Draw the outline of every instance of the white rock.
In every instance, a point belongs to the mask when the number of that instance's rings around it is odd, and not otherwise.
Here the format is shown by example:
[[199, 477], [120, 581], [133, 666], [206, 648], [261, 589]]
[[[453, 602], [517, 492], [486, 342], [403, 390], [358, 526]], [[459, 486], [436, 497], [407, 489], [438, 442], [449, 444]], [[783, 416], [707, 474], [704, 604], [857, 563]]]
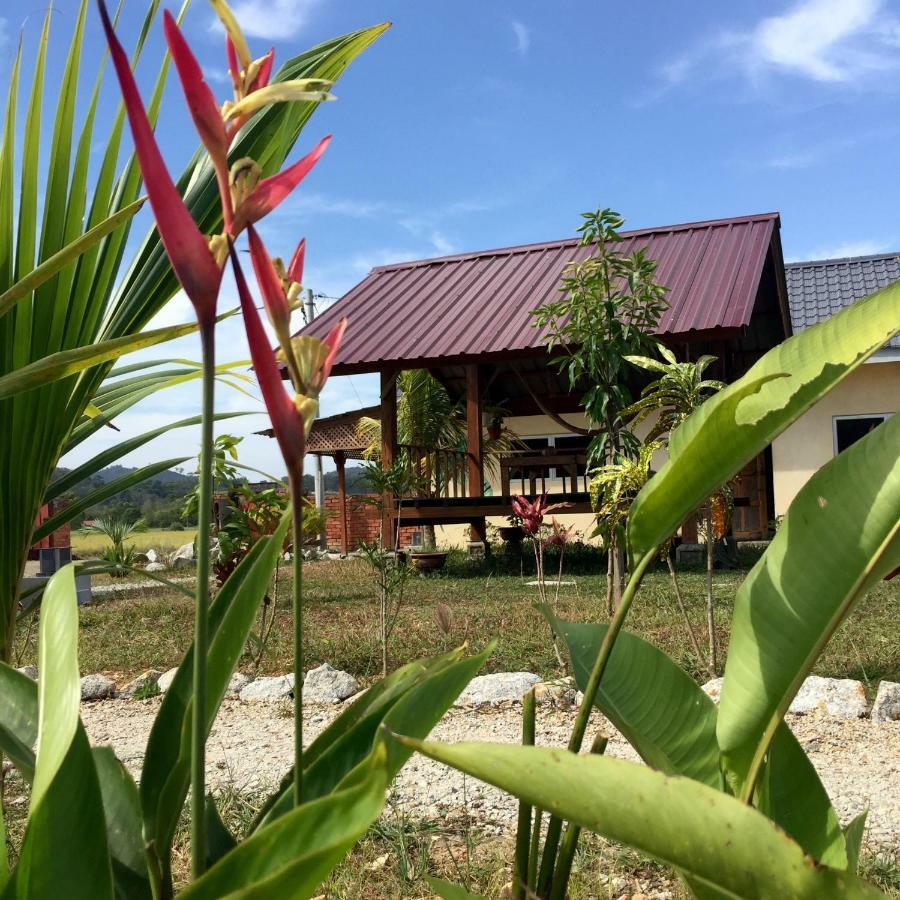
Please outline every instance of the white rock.
[[179, 668], [175, 667], [168, 670], [159, 677], [157, 684], [160, 693], [166, 693], [170, 687]]
[[520, 702], [524, 694], [540, 681], [540, 677], [533, 673], [525, 672], [511, 672], [485, 675], [473, 678], [454, 705], [459, 706], [473, 706], [498, 703], [505, 701], [515, 701]]
[[21, 667], [17, 669], [17, 671], [27, 676], [33, 680], [37, 680], [38, 676], [38, 671], [36, 667], [29, 665]]
[[101, 674], [90, 674], [81, 678], [80, 684], [81, 700], [86, 701], [91, 701], [111, 698], [116, 696], [116, 686], [113, 680]]
[[790, 706], [788, 711], [795, 714], [818, 712], [837, 718], [850, 719], [865, 717], [868, 712], [868, 703], [863, 684], [854, 679], [834, 679], [817, 676], [809, 676], [804, 682]]
[[719, 702], [724, 677], [718, 677], [709, 681], [702, 686], [702, 690], [715, 702]]
[[167, 567], [163, 563], [159, 562], [149, 562], [145, 568], [145, 572], [160, 572], [165, 571]]
[[900, 683], [881, 680], [872, 709], [871, 717], [874, 722], [885, 722], [900, 721]]
[[327, 662], [320, 666], [307, 672], [304, 679], [303, 692], [304, 700], [310, 702], [339, 702], [359, 692], [359, 683], [352, 675], [344, 671], [334, 669]]
[[139, 693], [143, 694], [147, 692], [152, 692], [152, 688], [157, 685], [162, 674], [159, 670], [149, 669], [142, 673], [122, 688], [119, 696], [131, 698]]
[[158, 562], [158, 555], [154, 549], [151, 548], [146, 551], [146, 556], [149, 563], [154, 563]]
[[257, 678], [242, 689], [239, 696], [242, 701], [275, 701], [284, 699], [293, 695], [293, 674], [287, 675]]
[[176, 550], [172, 555], [170, 559], [170, 564], [172, 568], [176, 569], [180, 568], [191, 567], [195, 564], [194, 543], [190, 542], [183, 545]]
[[[575, 582], [566, 580], [560, 581], [553, 579], [551, 580], [545, 580], [543, 584], [547, 587], [566, 586], [574, 586]], [[526, 582], [526, 586], [538, 586], [542, 583], [538, 580], [534, 580]]]
[[572, 706], [575, 701], [576, 691], [572, 677], [568, 677], [552, 681], [539, 682], [533, 686], [537, 703], [548, 703], [560, 706]]
[[236, 697], [240, 695], [243, 689], [249, 685], [253, 681], [252, 677], [240, 672], [234, 672], [231, 677], [228, 685], [226, 689], [226, 696]]

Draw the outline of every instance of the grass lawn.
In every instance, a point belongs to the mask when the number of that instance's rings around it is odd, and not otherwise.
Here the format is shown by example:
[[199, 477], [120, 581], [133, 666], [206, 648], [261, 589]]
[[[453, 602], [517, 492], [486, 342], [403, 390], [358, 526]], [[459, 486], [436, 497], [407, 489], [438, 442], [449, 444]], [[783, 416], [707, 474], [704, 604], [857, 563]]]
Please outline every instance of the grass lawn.
[[[186, 530], [152, 529], [135, 533], [126, 541], [126, 545], [133, 545], [138, 552], [145, 552], [151, 548], [159, 552], [168, 553], [195, 539], [196, 529], [191, 528]], [[71, 535], [72, 551], [82, 558], [89, 558], [97, 555], [102, 549], [111, 543], [105, 535], [81, 530], [74, 530]]]
[[[461, 558], [454, 558], [447, 573], [412, 579], [390, 646], [390, 666], [435, 653], [466, 640], [477, 650], [495, 636], [499, 643], [485, 671], [532, 671], [546, 677], [558, 673], [546, 622], [534, 606], [537, 590], [524, 584], [531, 576], [496, 574], [492, 562], [473, 569]], [[163, 671], [178, 663], [190, 640], [193, 618], [192, 601], [176, 591], [157, 586], [107, 595], [81, 610], [80, 656], [82, 672], [104, 672], [121, 679], [152, 666]], [[379, 676], [378, 612], [373, 579], [364, 561], [313, 562], [305, 566], [306, 637], [305, 652], [309, 667], [326, 662], [366, 679]], [[830, 642], [816, 668], [817, 675], [859, 678], [873, 694], [880, 679], [900, 680], [900, 578], [872, 590]], [[648, 574], [626, 626], [661, 647], [701, 681], [706, 679], [703, 662], [695, 657], [674, 604], [668, 574], [662, 569]], [[290, 567], [284, 564], [279, 571], [275, 626], [259, 671], [266, 675], [290, 670], [292, 621], [289, 605]], [[605, 573], [565, 576], [576, 584], [560, 589], [560, 615], [577, 620], [604, 619]], [[735, 592], [746, 574], [744, 570], [715, 572], [716, 620], [720, 647], [726, 647]], [[695, 629], [702, 639], [705, 624], [704, 607], [705, 573], [681, 572], [680, 581]], [[448, 639], [437, 626], [436, 607], [441, 601], [451, 608], [455, 625]], [[21, 663], [35, 662], [34, 629], [26, 647], [24, 626], [19, 630]], [[249, 669], [249, 657], [240, 666]]]

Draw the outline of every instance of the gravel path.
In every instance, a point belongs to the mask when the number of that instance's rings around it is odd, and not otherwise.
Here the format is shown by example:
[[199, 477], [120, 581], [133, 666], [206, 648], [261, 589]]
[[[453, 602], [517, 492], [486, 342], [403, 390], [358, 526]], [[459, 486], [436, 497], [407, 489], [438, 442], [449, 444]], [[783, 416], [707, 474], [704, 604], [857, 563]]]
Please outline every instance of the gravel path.
[[[875, 724], [868, 720], [840, 720], [818, 715], [789, 716], [789, 723], [817, 769], [843, 822], [869, 807], [867, 843], [900, 849], [900, 722]], [[241, 791], [254, 792], [269, 789], [281, 779], [290, 764], [292, 753], [292, 725], [288, 705], [225, 700], [208, 744], [208, 778], [213, 789], [230, 785]], [[490, 831], [504, 831], [515, 824], [516, 803], [497, 790], [416, 755], [402, 771], [393, 788], [390, 800], [391, 807], [417, 818], [452, 820], [469, 817]], [[145, 742], [160, 700], [117, 700], [82, 704], [82, 718], [93, 744], [112, 744], [120, 758], [135, 774], [139, 773]], [[431, 736], [444, 741], [473, 740], [519, 742], [521, 730], [521, 706], [502, 708], [450, 710]], [[543, 706], [538, 713], [538, 744], [565, 746], [574, 712]], [[599, 729], [612, 736], [606, 753], [623, 758], [638, 758], [621, 736], [597, 714], [592, 721], [585, 746]], [[307, 739], [311, 739], [339, 713], [339, 706], [311, 707], [304, 722]]]

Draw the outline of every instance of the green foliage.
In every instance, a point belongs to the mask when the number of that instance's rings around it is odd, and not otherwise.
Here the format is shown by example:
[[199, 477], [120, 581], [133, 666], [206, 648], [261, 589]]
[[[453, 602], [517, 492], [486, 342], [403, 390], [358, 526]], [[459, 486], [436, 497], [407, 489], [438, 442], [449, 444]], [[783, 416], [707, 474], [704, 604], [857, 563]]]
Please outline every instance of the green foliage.
[[535, 326], [546, 330], [547, 349], [558, 352], [550, 361], [567, 375], [572, 392], [583, 391], [582, 404], [592, 427], [601, 431], [592, 441], [589, 451], [590, 461], [598, 462], [635, 446], [633, 436], [623, 430], [623, 412], [631, 402], [628, 383], [631, 372], [628, 357], [649, 352], [656, 344], [653, 334], [660, 317], [666, 308], [665, 288], [654, 281], [656, 264], [643, 249], [626, 256], [617, 245], [622, 241], [619, 231], [625, 220], [610, 208], [582, 214], [583, 223], [579, 228], [581, 246], [593, 248], [590, 256], [567, 267], [561, 286], [562, 298], [545, 304], [533, 311]]
[[620, 457], [618, 462], [604, 463], [593, 471], [589, 487], [592, 508], [598, 521], [597, 531], [607, 543], [613, 534], [624, 526], [632, 503], [651, 475], [651, 463], [653, 455], [663, 446], [659, 440], [638, 444], [636, 457]]

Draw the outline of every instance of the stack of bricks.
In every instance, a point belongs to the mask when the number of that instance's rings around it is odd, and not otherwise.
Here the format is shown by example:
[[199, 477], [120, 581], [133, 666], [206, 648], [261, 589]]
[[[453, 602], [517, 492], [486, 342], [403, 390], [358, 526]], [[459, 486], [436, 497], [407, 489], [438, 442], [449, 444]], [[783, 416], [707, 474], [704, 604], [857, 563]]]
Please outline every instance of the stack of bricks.
[[[358, 548], [361, 542], [372, 543], [380, 539], [381, 515], [378, 505], [370, 501], [375, 500], [375, 495], [348, 495], [346, 499], [348, 528], [348, 548], [351, 553]], [[325, 497], [325, 508], [329, 515], [326, 521], [326, 542], [329, 550], [340, 552], [342, 548], [342, 536], [339, 497], [335, 494], [330, 494]], [[400, 531], [400, 547], [407, 547], [420, 541], [422, 528], [403, 526]]]
[[[52, 548], [69, 547], [71, 543], [71, 529], [69, 523], [65, 523], [50, 534], [35, 543], [29, 552], [29, 559], [37, 559], [39, 550]], [[35, 523], [35, 528], [64, 508], [62, 504], [58, 501], [51, 501], [50, 503], [42, 507]]]

